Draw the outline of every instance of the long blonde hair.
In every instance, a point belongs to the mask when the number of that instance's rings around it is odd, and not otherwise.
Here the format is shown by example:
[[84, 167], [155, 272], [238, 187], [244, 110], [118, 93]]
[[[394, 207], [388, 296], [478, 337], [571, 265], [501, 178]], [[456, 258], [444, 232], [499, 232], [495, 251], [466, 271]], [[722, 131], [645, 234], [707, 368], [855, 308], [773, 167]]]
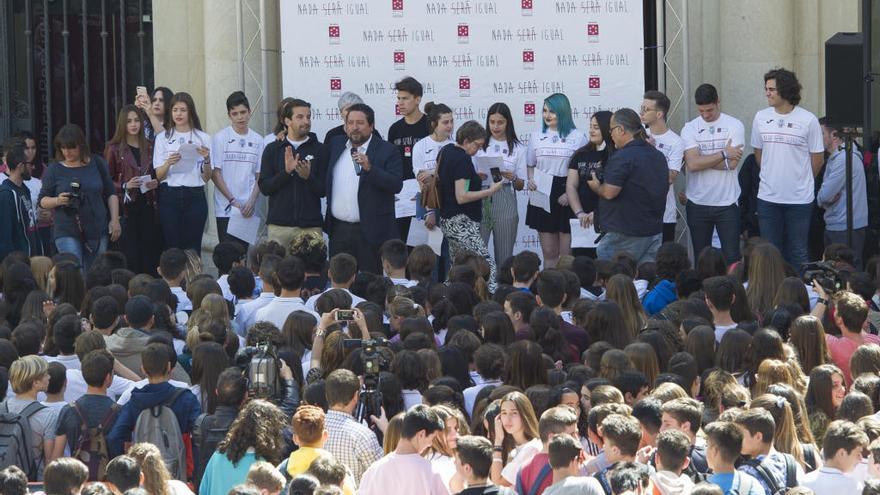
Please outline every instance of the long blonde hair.
[[383, 439], [383, 450], [384, 456], [394, 452], [400, 440], [405, 413], [401, 412], [396, 415], [389, 420]]
[[766, 393], [769, 386], [776, 383], [783, 383], [796, 388], [795, 380], [787, 363], [783, 361], [775, 359], [765, 359], [760, 364], [758, 368], [757, 377], [753, 395], [758, 396]]
[[641, 330], [645, 328], [647, 321], [647, 317], [638, 296], [633, 283], [633, 279], [626, 275], [622, 274], [618, 274], [611, 277], [606, 283], [606, 290], [607, 300], [616, 302], [621, 308], [625, 325], [630, 334], [630, 340], [635, 340]]
[[786, 398], [772, 394], [767, 393], [758, 396], [752, 400], [749, 409], [759, 408], [766, 409], [773, 417], [776, 424], [773, 441], [774, 448], [780, 452], [787, 453], [793, 456], [802, 467], [806, 466], [802, 445], [799, 439], [792, 409]]
[[785, 278], [785, 262], [779, 250], [773, 245], [769, 243], [757, 244], [753, 249], [749, 260], [747, 298], [752, 310], [758, 313], [762, 317], [773, 308], [773, 304], [777, 291]]
[[171, 478], [160, 452], [156, 446], [150, 443], [136, 443], [129, 448], [127, 455], [135, 459], [139, 465], [144, 477], [143, 488], [151, 495], [169, 495], [168, 482]]

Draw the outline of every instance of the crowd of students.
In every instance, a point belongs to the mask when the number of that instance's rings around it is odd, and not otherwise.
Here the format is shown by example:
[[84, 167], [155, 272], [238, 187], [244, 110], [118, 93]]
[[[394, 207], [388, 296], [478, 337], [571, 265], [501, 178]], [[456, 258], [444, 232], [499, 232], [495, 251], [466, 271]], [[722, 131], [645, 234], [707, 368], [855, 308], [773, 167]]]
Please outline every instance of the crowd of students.
[[[520, 143], [507, 105], [492, 104], [485, 125], [466, 121], [453, 136], [452, 110], [444, 104], [421, 105], [422, 85], [409, 77], [396, 83], [400, 118], [382, 141], [372, 109], [350, 92], [338, 101], [345, 124], [328, 132], [322, 144], [311, 130], [309, 103], [291, 97], [279, 103], [277, 127], [265, 138], [248, 128], [249, 102], [239, 91], [226, 102], [231, 125], [212, 137], [203, 132], [191, 96], [161, 88], [123, 108], [103, 158], [92, 154], [82, 129], [66, 124], [55, 138], [56, 163], [40, 164], [35, 137], [25, 134], [4, 149], [5, 181], [0, 187], [0, 493], [20, 495], [34, 482], [48, 495], [405, 494], [793, 494], [880, 493], [880, 257], [862, 258], [867, 214], [856, 218], [853, 249], [841, 243], [841, 132], [798, 107], [800, 87], [793, 73], [780, 69], [764, 76], [769, 109], [757, 115], [751, 132], [756, 157], [743, 158], [744, 125], [720, 111], [717, 90], [705, 83], [694, 94], [701, 115], [684, 127], [681, 139], [665, 125], [670, 103], [664, 94], [649, 90], [639, 111], [595, 112], [587, 133], [577, 130], [564, 94], [545, 99], [542, 128]], [[418, 206], [417, 218], [446, 237], [439, 257], [429, 245], [406, 246], [411, 218], [394, 219], [393, 202], [402, 180], [416, 178], [426, 195], [435, 183], [440, 207]], [[823, 265], [802, 279], [807, 244], [802, 214], [819, 162], [819, 137], [830, 155], [817, 197], [825, 212]], [[549, 195], [549, 210], [530, 204], [526, 223], [540, 232], [541, 254], [515, 251], [517, 190]], [[232, 217], [253, 218], [261, 195], [268, 196], [268, 241], [248, 243], [229, 233]], [[685, 200], [693, 254], [673, 239], [678, 201], [669, 185], [681, 170], [689, 176]], [[203, 268], [200, 251], [208, 215], [206, 181], [215, 182], [214, 215], [220, 239], [211, 254], [214, 269]], [[573, 220], [606, 232], [597, 250], [571, 252], [569, 232]], [[502, 156], [501, 179], [479, 176], [473, 156]], [[760, 185], [743, 187], [739, 161], [762, 162]], [[796, 189], [777, 173], [780, 164], [799, 173]], [[856, 182], [857, 204], [866, 202], [864, 173]], [[541, 173], [550, 177], [550, 193], [537, 191]]]
[[[195, 253], [173, 248], [161, 253], [156, 276], [129, 271], [124, 254], [107, 250], [83, 273], [72, 254], [30, 257], [14, 251], [0, 264], [3, 292], [0, 349], [1, 432], [6, 440], [0, 442], [7, 468], [0, 472], [3, 493], [24, 493], [27, 480], [41, 482], [46, 494], [105, 493], [163, 495], [250, 493], [468, 493], [578, 494], [659, 493], [817, 493], [877, 493], [880, 455], [880, 339], [877, 335], [877, 257], [867, 261], [867, 272], [854, 269], [851, 249], [831, 245], [824, 257], [837, 271], [826, 280], [804, 284], [773, 245], [756, 237], [748, 240], [742, 260], [728, 267], [721, 250], [707, 246], [692, 267], [681, 245], [662, 244], [655, 262], [639, 263], [623, 251], [610, 260], [562, 256], [555, 267], [542, 269], [539, 255], [525, 250], [500, 264], [492, 293], [486, 260], [468, 251], [457, 254], [443, 283], [431, 278], [437, 256], [425, 245], [408, 252], [399, 239], [381, 246], [383, 275], [358, 270], [356, 258], [343, 252], [328, 259], [322, 238], [305, 233], [286, 248], [270, 240], [245, 250], [236, 242], [218, 243], [212, 255], [219, 277], [204, 272]], [[275, 351], [279, 388], [269, 395], [254, 389], [253, 348], [269, 343]], [[362, 408], [379, 391], [379, 411], [364, 415]], [[360, 344], [373, 338], [370, 352]]]

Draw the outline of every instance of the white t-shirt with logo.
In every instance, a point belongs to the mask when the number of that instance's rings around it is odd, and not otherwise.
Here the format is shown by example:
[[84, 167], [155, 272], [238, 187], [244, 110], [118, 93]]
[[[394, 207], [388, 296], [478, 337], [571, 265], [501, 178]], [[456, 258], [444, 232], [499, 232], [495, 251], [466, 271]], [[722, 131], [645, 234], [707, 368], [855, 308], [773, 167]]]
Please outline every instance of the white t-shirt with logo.
[[774, 108], [769, 107], [756, 113], [752, 128], [751, 143], [754, 148], [762, 150], [760, 168], [760, 181], [758, 198], [765, 201], [784, 204], [802, 204], [811, 203], [814, 198], [814, 180], [811, 161], [811, 154], [824, 152], [822, 129], [815, 115], [797, 105], [790, 113], [783, 115], [776, 112]]
[[450, 138], [442, 142], [435, 141], [431, 136], [427, 136], [416, 142], [412, 149], [412, 165], [414, 174], [418, 175], [419, 172], [424, 170], [433, 171], [436, 167], [437, 156], [441, 148], [449, 144], [454, 144], [454, 141]]
[[[489, 136], [488, 144], [485, 150], [480, 149], [476, 156], [484, 156], [488, 157], [501, 156], [503, 160], [503, 164], [501, 170], [507, 172], [514, 172], [518, 178], [523, 179], [527, 178], [526, 161], [526, 157], [527, 151], [525, 146], [519, 143], [515, 144], [512, 151], [510, 150], [507, 141], [499, 141]], [[508, 182], [505, 178], [503, 182]]]
[[569, 162], [573, 154], [580, 148], [587, 144], [588, 140], [584, 133], [577, 129], [572, 129], [565, 138], [560, 137], [559, 133], [548, 128], [546, 132], [536, 131], [531, 133], [527, 148], [526, 164], [531, 167], [536, 167], [547, 174], [557, 177], [567, 177]]
[[[697, 148], [701, 156], [716, 154], [724, 150], [729, 140], [732, 146], [744, 145], [744, 127], [741, 121], [724, 113], [720, 113], [719, 118], [712, 122], [707, 122], [700, 116], [685, 124], [681, 133], [684, 144], [685, 151]], [[723, 170], [707, 169], [688, 172], [686, 193], [688, 200], [698, 205], [722, 207], [736, 204], [740, 194], [737, 169]]]
[[[211, 149], [211, 159], [213, 168], [220, 170], [228, 191], [242, 205], [247, 202], [256, 184], [256, 175], [260, 169], [260, 162], [264, 146], [264, 138], [250, 128], [245, 136], [236, 133], [232, 126], [228, 126], [213, 137], [213, 145]], [[230, 212], [226, 211], [229, 201], [221, 192], [219, 188], [215, 188], [215, 208], [214, 212], [216, 217], [230, 217]]]
[[[680, 136], [668, 128], [666, 132], [660, 135], [652, 135], [648, 130], [648, 134], [654, 138], [656, 149], [662, 152], [666, 159], [669, 170], [677, 173], [681, 171], [683, 161], [684, 143]], [[663, 221], [665, 223], [675, 223], [677, 219], [676, 213], [674, 188], [669, 184], [665, 211]]]
[[[210, 148], [212, 144], [211, 136], [203, 131], [195, 129], [187, 132], [179, 132], [172, 129], [170, 136], [163, 132], [157, 135], [155, 141], [153, 159], [154, 169], [162, 166], [170, 154], [178, 151], [183, 143], [192, 144], [198, 147], [205, 147]], [[194, 167], [184, 173], [174, 173], [172, 169], [186, 165], [182, 158], [168, 170], [168, 174], [162, 183], [172, 187], [201, 187], [205, 185], [201, 172], [205, 159], [199, 155]]]

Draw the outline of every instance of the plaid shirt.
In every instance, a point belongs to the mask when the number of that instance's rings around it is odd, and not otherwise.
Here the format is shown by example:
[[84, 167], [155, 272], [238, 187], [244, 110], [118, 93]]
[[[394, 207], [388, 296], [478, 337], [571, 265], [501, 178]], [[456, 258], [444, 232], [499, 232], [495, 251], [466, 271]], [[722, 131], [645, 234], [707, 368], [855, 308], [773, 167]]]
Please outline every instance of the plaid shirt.
[[328, 432], [328, 438], [323, 448], [328, 451], [340, 462], [347, 466], [354, 477], [355, 483], [359, 484], [363, 474], [371, 464], [383, 456], [383, 451], [378, 442], [376, 435], [366, 426], [357, 422], [349, 413], [331, 410], [326, 413], [325, 428]]

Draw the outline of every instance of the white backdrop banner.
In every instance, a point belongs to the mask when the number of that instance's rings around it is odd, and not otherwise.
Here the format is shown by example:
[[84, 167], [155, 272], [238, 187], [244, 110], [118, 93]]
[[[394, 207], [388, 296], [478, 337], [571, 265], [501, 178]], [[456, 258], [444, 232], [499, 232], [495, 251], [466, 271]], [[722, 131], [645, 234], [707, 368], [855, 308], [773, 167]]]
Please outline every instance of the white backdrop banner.
[[[394, 83], [406, 76], [416, 77], [424, 86], [423, 102], [442, 102], [453, 108], [456, 126], [470, 119], [485, 124], [486, 111], [493, 102], [506, 102], [512, 110], [518, 135], [524, 140], [541, 124], [542, 101], [552, 93], [564, 93], [570, 98], [575, 125], [586, 131], [592, 112], [639, 106], [644, 88], [643, 15], [641, 0], [578, 0], [574, 1], [514, 0], [415, 1], [411, 0], [309, 1], [285, 0], [280, 3], [284, 95], [304, 99], [312, 104], [312, 129], [319, 137], [341, 123], [336, 100], [346, 90], [359, 94], [376, 112], [376, 129], [385, 136], [390, 125], [398, 119]], [[516, 250], [529, 249], [540, 252], [537, 234], [524, 226], [524, 204], [520, 204], [521, 222]]]

